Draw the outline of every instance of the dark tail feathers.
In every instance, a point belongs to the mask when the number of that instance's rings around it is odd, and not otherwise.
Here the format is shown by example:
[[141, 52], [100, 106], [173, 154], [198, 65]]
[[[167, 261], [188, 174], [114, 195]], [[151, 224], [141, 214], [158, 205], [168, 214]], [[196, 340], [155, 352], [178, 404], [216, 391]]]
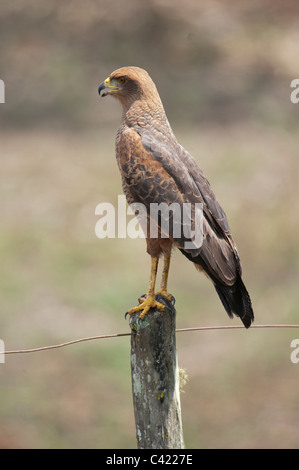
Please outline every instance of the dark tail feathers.
[[232, 318], [234, 314], [238, 316], [242, 321], [245, 327], [249, 328], [254, 319], [254, 315], [253, 311], [250, 297], [240, 275], [238, 273], [237, 279], [234, 285], [230, 286], [226, 286], [220, 283], [214, 281], [214, 285], [217, 292], [225, 309], [230, 317]]

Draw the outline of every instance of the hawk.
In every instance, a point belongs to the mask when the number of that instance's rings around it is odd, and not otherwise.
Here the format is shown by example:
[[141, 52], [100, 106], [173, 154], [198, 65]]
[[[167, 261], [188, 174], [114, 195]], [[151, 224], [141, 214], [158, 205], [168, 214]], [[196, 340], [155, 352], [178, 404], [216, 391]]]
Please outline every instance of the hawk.
[[[123, 190], [129, 204], [140, 203], [146, 208], [146, 224], [145, 231], [147, 251], [151, 258], [150, 280], [147, 294], [139, 299], [139, 305], [129, 310], [129, 315], [139, 311], [141, 320], [152, 307], [162, 311], [166, 307], [156, 299], [157, 293], [161, 294], [169, 301], [173, 300], [172, 295], [166, 290], [172, 250], [175, 246], [201, 271], [211, 280], [229, 317], [239, 316], [246, 328], [250, 326], [254, 316], [250, 297], [242, 280], [242, 271], [237, 248], [232, 236], [225, 213], [217, 201], [208, 181], [196, 161], [178, 142], [169, 123], [156, 86], [146, 71], [138, 67], [123, 67], [115, 71], [104, 81], [100, 85], [98, 91], [101, 97], [110, 95], [116, 98], [122, 106], [122, 117], [115, 144], [117, 161], [121, 175]], [[166, 212], [170, 229], [165, 233], [165, 217], [162, 212], [154, 221], [150, 210], [153, 205], [162, 204], [183, 208], [187, 203], [193, 207], [199, 204], [202, 209], [201, 232], [202, 236], [200, 245], [190, 243], [192, 230], [185, 231], [186, 221], [174, 217], [174, 212]], [[163, 254], [164, 264], [160, 290], [155, 293], [155, 287], [159, 258]], [[196, 228], [194, 207], [189, 213], [189, 222]], [[150, 226], [153, 221], [157, 227], [157, 236], [151, 236]], [[177, 228], [182, 228], [179, 232], [174, 233]]]

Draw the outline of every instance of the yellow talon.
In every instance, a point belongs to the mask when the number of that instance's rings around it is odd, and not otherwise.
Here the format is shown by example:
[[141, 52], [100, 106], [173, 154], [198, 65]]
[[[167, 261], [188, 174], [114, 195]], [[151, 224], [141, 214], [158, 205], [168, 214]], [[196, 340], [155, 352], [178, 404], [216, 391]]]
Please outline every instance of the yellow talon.
[[155, 294], [154, 292], [157, 272], [159, 257], [151, 257], [151, 272], [148, 293], [144, 295], [139, 298], [139, 305], [135, 307], [130, 309], [126, 314], [131, 315], [137, 312], [141, 312], [139, 318], [143, 319], [150, 309], [156, 309], [161, 311], [165, 311], [166, 306], [159, 302], [155, 300], [155, 295], [160, 294], [164, 296], [169, 302], [174, 302], [174, 298], [171, 294], [167, 292], [167, 285], [168, 273], [170, 261], [170, 255], [165, 255], [164, 260], [164, 266], [163, 270], [161, 287], [159, 291]]
[[172, 294], [166, 291], [168, 290], [165, 289], [159, 289], [161, 290], [157, 291], [155, 295], [160, 294], [164, 296], [169, 302], [173, 302], [174, 298]]
[[131, 315], [137, 312], [141, 311], [140, 315], [140, 319], [144, 319], [145, 316], [151, 308], [163, 311], [165, 310], [165, 306], [161, 303], [156, 301], [154, 297], [150, 295], [149, 295], [141, 302], [140, 305], [137, 306], [128, 310], [127, 314]]

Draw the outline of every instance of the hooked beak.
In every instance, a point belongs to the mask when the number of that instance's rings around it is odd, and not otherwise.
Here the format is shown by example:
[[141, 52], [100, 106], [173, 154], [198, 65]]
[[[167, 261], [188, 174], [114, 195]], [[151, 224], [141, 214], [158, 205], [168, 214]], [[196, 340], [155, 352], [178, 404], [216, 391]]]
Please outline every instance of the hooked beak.
[[109, 77], [106, 80], [101, 83], [98, 89], [98, 92], [101, 97], [104, 97], [108, 95], [108, 94], [112, 94], [118, 91], [120, 88], [114, 84], [113, 85], [113, 81], [111, 81]]

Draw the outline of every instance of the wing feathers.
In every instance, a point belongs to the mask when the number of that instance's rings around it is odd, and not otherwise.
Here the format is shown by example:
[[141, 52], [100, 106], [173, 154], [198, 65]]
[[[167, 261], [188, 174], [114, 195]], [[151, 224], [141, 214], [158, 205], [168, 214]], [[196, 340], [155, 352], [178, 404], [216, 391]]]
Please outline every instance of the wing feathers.
[[177, 201], [182, 207], [184, 203], [202, 203], [204, 216], [203, 223], [203, 243], [199, 249], [186, 249], [184, 243], [186, 239], [181, 229], [181, 238], [173, 238], [174, 242], [186, 257], [203, 269], [213, 282], [217, 292], [226, 310], [230, 316], [234, 313], [242, 319], [244, 325], [248, 327], [253, 319], [253, 313], [249, 296], [241, 278], [241, 266], [236, 246], [232, 238], [226, 216], [221, 207], [218, 203], [208, 181], [195, 161], [185, 149], [179, 145], [173, 135], [168, 139], [156, 129], [153, 133], [141, 128], [136, 130], [129, 128], [120, 135], [117, 142], [117, 158], [122, 176], [123, 188], [129, 203], [142, 202], [149, 211], [151, 203], [163, 203], [171, 204]]

